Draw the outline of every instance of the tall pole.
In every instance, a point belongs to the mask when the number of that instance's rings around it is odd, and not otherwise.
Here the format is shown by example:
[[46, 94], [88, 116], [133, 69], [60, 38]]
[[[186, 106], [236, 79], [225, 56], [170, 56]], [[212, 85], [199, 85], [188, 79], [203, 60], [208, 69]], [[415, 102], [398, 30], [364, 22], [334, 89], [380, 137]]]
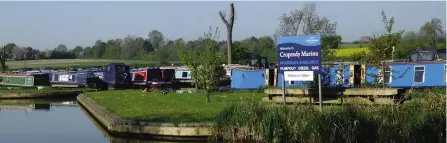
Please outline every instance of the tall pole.
[[321, 80], [321, 75], [319, 72], [318, 77], [319, 91], [319, 102], [320, 112], [322, 112], [323, 105], [322, 102], [322, 95]]
[[283, 105], [285, 106], [286, 105], [285, 90], [285, 73], [283, 70], [282, 81], [282, 91]]
[[392, 61], [394, 61], [394, 57], [395, 47], [393, 45], [392, 50]]

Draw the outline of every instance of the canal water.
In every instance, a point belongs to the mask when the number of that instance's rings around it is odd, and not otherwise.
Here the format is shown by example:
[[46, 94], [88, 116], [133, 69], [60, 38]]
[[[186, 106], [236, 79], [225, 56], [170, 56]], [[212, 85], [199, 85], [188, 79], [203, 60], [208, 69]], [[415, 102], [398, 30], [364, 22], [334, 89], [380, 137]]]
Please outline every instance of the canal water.
[[75, 97], [70, 99], [50, 100], [0, 100], [0, 143], [72, 143], [114, 143], [118, 142], [122, 143], [143, 142], [156, 142], [154, 141], [135, 139], [127, 139], [110, 136], [83, 108], [77, 105]]

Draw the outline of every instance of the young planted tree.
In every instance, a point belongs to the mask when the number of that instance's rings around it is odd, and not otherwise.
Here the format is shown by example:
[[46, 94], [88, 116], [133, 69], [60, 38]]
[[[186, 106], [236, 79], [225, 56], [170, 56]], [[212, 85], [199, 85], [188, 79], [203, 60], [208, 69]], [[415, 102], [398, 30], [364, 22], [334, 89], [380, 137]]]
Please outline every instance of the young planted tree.
[[[382, 20], [385, 25], [386, 33], [387, 34], [369, 36], [368, 38], [369, 46], [368, 45], [369, 50], [369, 54], [365, 54], [365, 59], [363, 60], [371, 66], [380, 67], [381, 67], [381, 76], [383, 77], [385, 73], [384, 68], [385, 70], [384, 65], [385, 66], [383, 61], [391, 59], [392, 55], [392, 47], [398, 48], [401, 37], [404, 31], [392, 32], [392, 30], [394, 22], [394, 16], [389, 19], [386, 16], [384, 11], [382, 11]], [[385, 84], [384, 82], [383, 85]]]
[[228, 49], [227, 56], [228, 64], [231, 64], [232, 60], [232, 50], [233, 44], [232, 37], [232, 33], [234, 22], [234, 13], [235, 15], [234, 5], [232, 2], [230, 5], [230, 13], [228, 18], [227, 18], [225, 13], [222, 11], [219, 12], [219, 15], [221, 19], [225, 25], [227, 29], [227, 51]]
[[186, 47], [186, 44], [178, 44], [179, 48], [179, 58], [183, 64], [187, 66], [191, 71], [192, 76], [195, 82], [196, 88], [201, 90], [205, 92], [207, 102], [210, 102], [210, 93], [218, 88], [218, 83], [220, 79], [225, 74], [223, 68], [219, 63], [218, 48], [218, 42], [216, 41], [218, 38], [218, 30], [216, 27], [216, 31], [213, 35], [211, 26], [209, 33], [205, 33], [205, 38], [202, 45], [195, 47]]

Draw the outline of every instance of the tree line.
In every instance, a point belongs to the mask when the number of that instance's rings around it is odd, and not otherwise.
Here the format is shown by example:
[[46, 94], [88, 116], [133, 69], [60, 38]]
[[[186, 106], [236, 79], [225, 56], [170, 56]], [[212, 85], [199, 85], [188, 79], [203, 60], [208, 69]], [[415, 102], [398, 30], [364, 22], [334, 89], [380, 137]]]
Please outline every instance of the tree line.
[[[166, 38], [161, 31], [155, 30], [149, 32], [147, 37], [140, 37], [129, 35], [123, 38], [117, 39], [111, 39], [106, 41], [98, 40], [90, 46], [85, 47], [79, 46], [70, 49], [63, 44], [61, 44], [54, 48], [42, 51], [28, 47], [21, 47], [13, 43], [9, 43], [4, 46], [0, 56], [1, 59], [16, 60], [62, 59], [114, 59], [141, 60], [160, 61], [160, 64], [166, 64], [170, 61], [179, 61], [178, 50], [179, 52], [179, 45], [185, 44], [188, 49], [205, 45], [203, 36], [194, 40], [186, 41], [181, 38], [173, 40]], [[336, 32], [337, 22], [334, 22], [323, 16], [318, 15], [315, 4], [310, 3], [305, 5], [302, 9], [291, 10], [290, 13], [283, 14], [280, 18], [280, 22], [276, 31], [272, 36], [251, 37], [237, 41], [233, 41], [231, 35], [234, 22], [234, 7], [232, 4], [230, 14], [228, 17], [223, 13], [219, 11], [219, 16], [227, 27], [227, 40], [217, 41], [217, 49], [219, 57], [219, 62], [226, 63], [245, 64], [250, 61], [251, 56], [256, 55], [267, 57], [270, 62], [276, 62], [276, 48], [275, 39], [279, 36], [290, 36], [314, 34], [318, 34], [322, 35], [322, 57], [324, 61], [330, 61], [339, 60], [334, 55], [334, 49], [340, 47], [342, 39]], [[406, 58], [410, 52], [416, 49], [426, 47], [432, 47], [445, 48], [445, 28], [439, 19], [435, 18], [422, 25], [419, 31], [397, 31], [395, 58]], [[371, 48], [371, 36], [365, 36], [352, 43], [362, 43]], [[354, 60], [358, 59], [358, 55], [354, 55], [347, 60]], [[227, 54], [230, 50], [231, 55]]]

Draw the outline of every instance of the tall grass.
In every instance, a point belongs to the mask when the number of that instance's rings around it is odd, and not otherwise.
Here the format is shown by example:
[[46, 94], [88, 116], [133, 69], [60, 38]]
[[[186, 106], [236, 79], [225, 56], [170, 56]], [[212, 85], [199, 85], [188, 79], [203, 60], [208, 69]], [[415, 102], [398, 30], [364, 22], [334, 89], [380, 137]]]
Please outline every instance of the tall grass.
[[319, 112], [312, 106], [272, 106], [265, 104], [254, 102], [249, 102], [245, 104], [232, 105], [225, 108], [216, 116], [213, 135], [213, 139], [218, 140], [249, 142], [294, 142], [315, 143], [338, 142], [404, 142], [408, 143], [417, 142], [445, 142], [445, 91], [439, 90], [435, 92], [419, 91], [427, 95], [414, 101], [400, 105], [384, 106], [344, 106], [336, 108], [331, 108], [323, 112]]

